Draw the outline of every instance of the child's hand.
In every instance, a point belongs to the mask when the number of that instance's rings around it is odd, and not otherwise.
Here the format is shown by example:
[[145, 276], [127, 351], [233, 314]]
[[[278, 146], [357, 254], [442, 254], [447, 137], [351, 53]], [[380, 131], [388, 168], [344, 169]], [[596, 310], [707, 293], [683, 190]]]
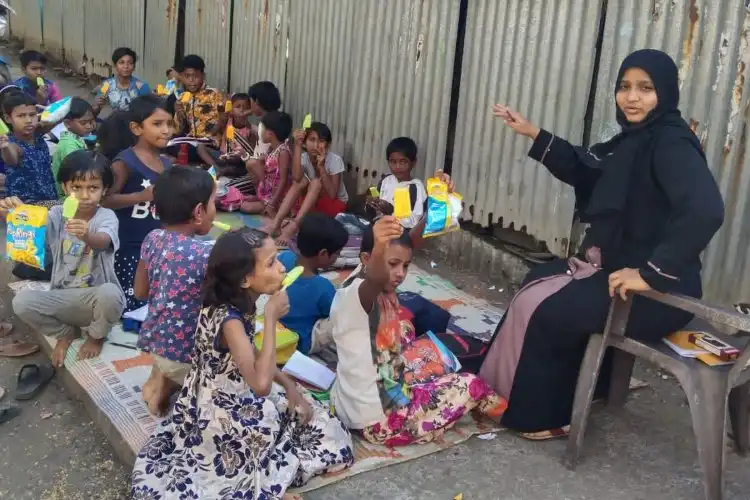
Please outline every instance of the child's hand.
[[7, 197], [9, 198], [0, 199], [0, 216], [5, 217], [7, 216], [9, 212], [13, 210], [24, 203], [17, 197]]
[[36, 98], [39, 103], [45, 103], [48, 97], [48, 90], [46, 86], [42, 86], [37, 88], [36, 94]]
[[384, 216], [375, 222], [373, 227], [374, 245], [382, 248], [383, 247], [388, 245], [393, 240], [399, 238], [402, 234], [404, 229], [398, 221], [397, 219], [392, 216]]
[[7, 149], [10, 145], [9, 139], [7, 135], [4, 135], [0, 136], [0, 150]]
[[71, 235], [79, 239], [83, 240], [87, 236], [88, 232], [88, 221], [77, 219], [71, 219], [66, 222], [65, 226], [65, 230]]
[[287, 389], [288, 408], [290, 412], [299, 416], [300, 422], [304, 425], [310, 422], [313, 415], [313, 408], [307, 400], [298, 389], [295, 387]]
[[107, 96], [103, 94], [100, 94], [96, 96], [94, 101], [95, 107], [100, 109], [101, 108], [106, 104], [107, 100]]
[[289, 303], [288, 296], [285, 290], [281, 290], [271, 296], [266, 303], [264, 310], [265, 317], [265, 321], [273, 321], [274, 323], [287, 314], [289, 310]]
[[306, 138], [307, 133], [306, 130], [302, 129], [298, 129], [294, 131], [293, 136], [295, 144], [302, 146], [303, 145]]
[[143, 190], [140, 197], [140, 202], [149, 202], [153, 201], [153, 186], [151, 186]]
[[368, 197], [366, 200], [366, 206], [371, 208], [375, 212], [376, 216], [389, 215], [393, 215], [393, 205], [385, 200], [379, 198], [373, 197]]
[[449, 193], [454, 191], [455, 187], [455, 183], [450, 176], [439, 169], [435, 172], [434, 177], [438, 179], [447, 184]]

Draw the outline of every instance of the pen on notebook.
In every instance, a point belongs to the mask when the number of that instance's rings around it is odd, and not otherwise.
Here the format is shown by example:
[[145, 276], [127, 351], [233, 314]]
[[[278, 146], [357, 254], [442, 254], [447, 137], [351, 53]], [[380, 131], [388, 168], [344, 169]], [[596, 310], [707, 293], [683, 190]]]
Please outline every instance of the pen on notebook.
[[137, 350], [137, 346], [132, 344], [128, 344], [113, 342], [109, 341], [108, 344], [115, 346], [121, 347], [133, 350]]

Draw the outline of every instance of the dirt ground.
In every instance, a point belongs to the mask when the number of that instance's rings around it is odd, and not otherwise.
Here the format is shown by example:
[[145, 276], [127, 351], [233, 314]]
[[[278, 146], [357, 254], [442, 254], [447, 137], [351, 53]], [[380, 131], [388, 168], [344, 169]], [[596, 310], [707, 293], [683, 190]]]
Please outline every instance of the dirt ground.
[[[614, 414], [602, 409], [594, 409], [583, 459], [576, 472], [567, 471], [561, 464], [565, 441], [531, 443], [504, 431], [487, 441], [472, 439], [447, 451], [399, 465], [360, 475], [337, 484], [305, 495], [305, 499], [335, 499], [449, 500], [461, 492], [465, 500], [483, 499], [532, 500], [560, 499], [621, 500], [687, 500], [704, 498], [689, 413], [684, 396], [674, 380], [648, 367], [638, 366], [635, 375], [649, 383], [649, 388], [634, 393], [623, 411]], [[0, 427], [0, 499], [74, 500], [79, 499], [119, 499], [127, 497], [129, 470], [118, 459], [81, 404], [55, 378], [36, 400], [20, 404], [23, 412], [20, 417]], [[448, 279], [467, 292], [502, 306], [506, 305], [512, 291], [507, 283], [487, 282], [483, 277], [453, 270], [428, 256], [417, 257], [417, 264]], [[730, 450], [727, 456], [727, 500], [750, 499], [750, 459], [742, 459]], [[23, 363], [42, 360], [43, 354], [20, 360], [0, 358], [0, 385], [12, 390], [17, 372]], [[5, 316], [12, 314], [6, 284], [10, 277], [9, 264], [0, 263], [0, 283]], [[76, 80], [57, 78], [63, 94], [85, 95], [85, 91]], [[16, 339], [28, 339], [24, 326], [17, 322]], [[16, 56], [5, 49], [4, 55]]]

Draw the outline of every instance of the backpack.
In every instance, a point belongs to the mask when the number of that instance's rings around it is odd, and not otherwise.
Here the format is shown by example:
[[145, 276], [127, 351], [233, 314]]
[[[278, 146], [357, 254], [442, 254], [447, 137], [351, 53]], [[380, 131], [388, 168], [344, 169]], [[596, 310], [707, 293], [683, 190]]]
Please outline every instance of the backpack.
[[477, 374], [485, 357], [489, 347], [488, 343], [473, 337], [447, 332], [445, 333], [436, 333], [437, 338], [457, 357], [462, 366], [462, 371]]
[[232, 212], [240, 209], [240, 206], [243, 200], [243, 196], [241, 192], [236, 188], [232, 186], [228, 186], [226, 194], [218, 199], [216, 203], [218, 208], [223, 211]]

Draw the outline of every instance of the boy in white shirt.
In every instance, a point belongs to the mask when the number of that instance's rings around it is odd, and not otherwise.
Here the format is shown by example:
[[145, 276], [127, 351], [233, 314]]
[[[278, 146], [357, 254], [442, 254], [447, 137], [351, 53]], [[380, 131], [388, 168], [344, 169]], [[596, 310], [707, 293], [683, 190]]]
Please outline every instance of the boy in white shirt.
[[394, 200], [394, 193], [397, 187], [404, 186], [409, 188], [412, 212], [410, 216], [399, 220], [404, 228], [411, 229], [415, 227], [423, 217], [427, 196], [424, 184], [421, 180], [412, 178], [412, 172], [416, 164], [417, 156], [417, 146], [413, 139], [406, 137], [399, 137], [392, 140], [388, 145], [386, 150], [387, 160], [391, 174], [383, 178], [378, 186], [380, 202], [386, 202], [378, 204], [383, 213], [392, 213]]

